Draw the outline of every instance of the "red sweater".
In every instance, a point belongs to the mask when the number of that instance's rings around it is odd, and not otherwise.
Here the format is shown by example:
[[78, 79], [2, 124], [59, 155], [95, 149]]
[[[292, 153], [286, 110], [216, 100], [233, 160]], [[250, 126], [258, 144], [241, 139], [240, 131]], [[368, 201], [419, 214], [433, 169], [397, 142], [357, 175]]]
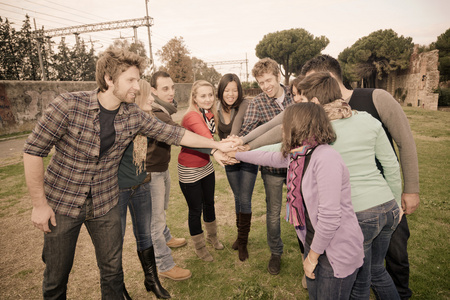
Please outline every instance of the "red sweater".
[[[200, 135], [208, 138], [213, 139], [213, 137], [206, 124], [204, 120], [202, 115], [198, 112], [192, 111], [188, 111], [185, 115], [182, 120], [181, 125], [188, 130]], [[190, 167], [195, 168], [202, 167], [209, 163], [210, 159], [209, 155], [197, 151], [182, 147], [180, 153], [178, 157], [178, 163], [186, 167]], [[212, 113], [207, 113], [207, 116], [209, 119], [212, 115]]]

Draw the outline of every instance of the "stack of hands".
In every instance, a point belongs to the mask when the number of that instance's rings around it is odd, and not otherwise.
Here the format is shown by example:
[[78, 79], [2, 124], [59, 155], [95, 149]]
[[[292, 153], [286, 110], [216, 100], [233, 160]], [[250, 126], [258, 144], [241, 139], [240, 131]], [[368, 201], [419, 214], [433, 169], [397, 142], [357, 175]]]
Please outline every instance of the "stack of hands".
[[244, 145], [243, 139], [235, 135], [231, 136], [231, 135], [224, 139], [219, 142], [223, 145], [217, 151], [213, 151], [213, 155], [215, 159], [221, 166], [230, 165], [235, 164], [240, 162], [235, 159], [236, 152], [242, 151], [246, 151], [250, 150], [250, 146], [248, 144]]

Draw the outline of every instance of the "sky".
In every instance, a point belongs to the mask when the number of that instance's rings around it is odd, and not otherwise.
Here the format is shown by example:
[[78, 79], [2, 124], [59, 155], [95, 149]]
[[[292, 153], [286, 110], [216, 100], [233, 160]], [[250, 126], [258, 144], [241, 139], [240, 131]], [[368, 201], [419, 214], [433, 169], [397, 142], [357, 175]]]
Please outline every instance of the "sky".
[[[183, 37], [185, 44], [192, 55], [206, 62], [216, 62], [214, 66], [220, 74], [236, 73], [244, 82], [247, 78], [247, 69], [251, 80], [251, 69], [258, 59], [255, 54], [255, 48], [265, 34], [295, 28], [303, 28], [315, 36], [326, 36], [331, 43], [321, 52], [336, 57], [347, 47], [351, 47], [358, 39], [380, 29], [392, 29], [400, 36], [411, 37], [416, 44], [427, 45], [433, 42], [450, 27], [450, 1], [446, 0], [303, 0], [230, 0], [226, 1], [208, 0], [147, 0], [149, 16], [153, 18], [151, 29], [152, 52], [157, 66], [162, 65], [155, 53], [174, 37]], [[0, 16], [14, 23], [15, 28], [20, 29], [26, 14], [36, 21], [37, 28], [52, 29], [73, 26], [131, 19], [146, 17], [146, 0], [70, 0], [0, 0]], [[79, 36], [86, 41], [92, 41], [97, 52], [103, 51], [118, 38], [126, 38], [131, 42], [134, 35], [133, 28], [82, 34]], [[149, 46], [147, 28], [142, 26], [138, 30], [138, 39], [142, 41], [148, 50]], [[248, 64], [242, 63], [224, 65], [216, 63], [231, 60], [248, 61]], [[67, 37], [66, 41], [70, 44], [75, 43], [73, 37]], [[52, 39], [56, 44], [60, 43], [60, 38], [56, 37]]]

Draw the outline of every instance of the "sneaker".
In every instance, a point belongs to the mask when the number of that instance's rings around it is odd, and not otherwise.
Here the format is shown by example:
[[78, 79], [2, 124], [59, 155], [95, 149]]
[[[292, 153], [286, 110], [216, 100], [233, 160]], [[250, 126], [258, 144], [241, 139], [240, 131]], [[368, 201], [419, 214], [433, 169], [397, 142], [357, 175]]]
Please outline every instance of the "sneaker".
[[268, 266], [268, 270], [271, 275], [275, 275], [279, 274], [281, 266], [281, 255], [271, 254], [271, 257]]
[[181, 268], [181, 267], [175, 265], [173, 268], [168, 271], [164, 272], [160, 272], [158, 273], [160, 277], [163, 277], [171, 279], [177, 281], [185, 280], [191, 277], [192, 274], [190, 270]]
[[181, 247], [187, 244], [187, 242], [185, 238], [178, 238], [172, 237], [172, 239], [168, 242], [166, 244], [168, 247], [175, 248]]

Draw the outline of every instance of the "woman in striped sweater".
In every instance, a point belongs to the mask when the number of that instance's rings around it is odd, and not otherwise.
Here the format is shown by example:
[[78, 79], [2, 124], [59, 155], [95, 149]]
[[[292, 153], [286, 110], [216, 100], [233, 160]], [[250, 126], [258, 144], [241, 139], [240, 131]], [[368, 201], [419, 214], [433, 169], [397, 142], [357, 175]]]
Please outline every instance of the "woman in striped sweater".
[[[178, 159], [178, 171], [180, 187], [186, 199], [189, 208], [188, 221], [190, 234], [193, 240], [196, 254], [204, 261], [211, 261], [214, 259], [205, 246], [205, 240], [202, 228], [201, 218], [203, 212], [203, 218], [207, 234], [206, 240], [213, 245], [215, 249], [220, 250], [224, 248], [222, 244], [218, 241], [214, 201], [215, 177], [213, 165], [208, 154], [191, 149], [182, 147]], [[216, 103], [214, 95], [214, 88], [209, 82], [202, 80], [194, 82], [191, 92], [188, 109], [182, 120], [181, 125], [188, 130], [208, 138], [213, 139], [213, 135], [216, 131], [215, 127]], [[220, 150], [215, 149], [211, 151], [211, 155]]]

